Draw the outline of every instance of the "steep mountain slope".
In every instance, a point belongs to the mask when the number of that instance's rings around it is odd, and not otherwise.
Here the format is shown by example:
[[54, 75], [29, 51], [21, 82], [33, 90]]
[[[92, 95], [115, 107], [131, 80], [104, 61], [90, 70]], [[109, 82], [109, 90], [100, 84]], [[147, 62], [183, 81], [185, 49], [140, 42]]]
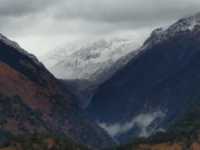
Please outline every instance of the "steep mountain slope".
[[87, 119], [85, 113], [76, 106], [72, 96], [66, 90], [46, 69], [35, 57], [27, 53], [14, 42], [11, 41], [2, 35], [0, 35], [0, 106], [0, 129], [9, 133], [15, 136], [34, 134], [51, 134], [59, 136], [65, 136], [69, 137], [76, 142], [96, 147], [104, 147], [112, 144], [112, 141], [108, 135], [94, 123]]
[[87, 110], [91, 117], [101, 124], [101, 126], [108, 130], [109, 133], [122, 142], [126, 142], [132, 136], [148, 136], [156, 131], [166, 129], [175, 119], [180, 117], [185, 111], [188, 106], [189, 101], [200, 95], [200, 70], [199, 72], [200, 63], [199, 59], [200, 55], [200, 14], [196, 14], [196, 15], [186, 18], [181, 19], [167, 29], [156, 29], [142, 47], [139, 54], [135, 57], [122, 69], [115, 74], [112, 78], [101, 85], [91, 102]]
[[80, 105], [84, 107], [88, 105], [93, 94], [95, 90], [98, 86], [100, 84], [109, 78], [119, 69], [127, 63], [127, 62], [138, 52], [134, 50], [137, 49], [138, 45], [130, 39], [116, 38], [102, 39], [90, 42], [86, 42], [83, 44], [79, 43], [79, 46], [68, 47], [56, 50], [46, 56], [42, 59], [44, 63], [56, 77], [65, 80], [65, 84], [67, 84], [67, 87], [71, 86], [71, 92], [77, 96], [79, 100]]

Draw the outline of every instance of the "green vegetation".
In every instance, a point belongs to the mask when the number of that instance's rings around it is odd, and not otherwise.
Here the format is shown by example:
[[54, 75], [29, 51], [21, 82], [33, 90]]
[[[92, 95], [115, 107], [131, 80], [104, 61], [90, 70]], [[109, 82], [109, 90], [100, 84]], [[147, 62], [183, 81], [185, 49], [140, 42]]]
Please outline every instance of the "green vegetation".
[[69, 139], [65, 137], [62, 138], [51, 135], [29, 135], [27, 136], [20, 136], [12, 137], [9, 142], [8, 142], [4, 145], [1, 146], [0, 150], [38, 150], [88, 150], [90, 149], [86, 147], [73, 142]]
[[133, 142], [129, 144], [120, 146], [115, 148], [109, 149], [112, 150], [128, 150], [137, 149], [134, 147], [136, 147], [140, 144], [147, 144], [152, 145], [150, 144], [168, 143], [181, 142], [185, 144], [186, 146], [189, 145], [198, 139], [199, 139], [200, 127], [200, 104], [197, 102], [199, 101], [191, 101], [191, 103], [187, 105], [189, 106], [188, 109], [181, 119], [177, 120], [174, 124], [171, 125], [167, 131], [168, 132], [164, 132], [158, 133], [148, 138], [142, 138], [133, 140]]
[[[0, 94], [0, 150], [88, 150], [90, 149], [75, 142], [73, 142], [77, 140], [75, 138], [74, 141], [67, 137], [56, 133], [52, 133], [52, 131], [47, 128], [45, 124], [40, 117], [41, 116], [38, 112], [34, 111], [25, 104], [24, 103], [20, 97], [16, 96], [7, 97]], [[15, 124], [10, 123], [10, 128], [7, 128], [9, 122], [14, 122]], [[60, 105], [63, 106], [65, 105]]]

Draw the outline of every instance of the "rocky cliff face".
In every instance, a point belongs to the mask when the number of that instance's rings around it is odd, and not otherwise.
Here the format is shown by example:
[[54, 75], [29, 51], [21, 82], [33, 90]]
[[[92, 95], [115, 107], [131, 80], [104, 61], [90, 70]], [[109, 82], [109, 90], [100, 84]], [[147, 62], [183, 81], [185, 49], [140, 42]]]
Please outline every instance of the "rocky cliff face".
[[104, 147], [113, 142], [108, 135], [94, 123], [93, 123], [85, 116], [83, 111], [76, 106], [72, 96], [67, 92], [56, 78], [50, 73], [46, 69], [34, 56], [27, 53], [14, 42], [11, 41], [2, 35], [0, 35], [0, 106], [0, 129], [14, 135], [29, 134], [46, 134], [48, 133], [70, 137], [72, 139], [77, 142], [96, 147]]
[[138, 55], [129, 62], [128, 65], [116, 73], [112, 78], [101, 85], [88, 108], [91, 118], [95, 119], [116, 138], [123, 142], [130, 138], [130, 136], [148, 136], [157, 131], [164, 130], [169, 126], [171, 122], [177, 118], [181, 117], [187, 108], [189, 102], [199, 96], [200, 86], [200, 73], [199, 71], [200, 63], [199, 59], [200, 55], [200, 15], [198, 14], [191, 17], [181, 19], [167, 29], [158, 29], [153, 32], [149, 39], [145, 42]]

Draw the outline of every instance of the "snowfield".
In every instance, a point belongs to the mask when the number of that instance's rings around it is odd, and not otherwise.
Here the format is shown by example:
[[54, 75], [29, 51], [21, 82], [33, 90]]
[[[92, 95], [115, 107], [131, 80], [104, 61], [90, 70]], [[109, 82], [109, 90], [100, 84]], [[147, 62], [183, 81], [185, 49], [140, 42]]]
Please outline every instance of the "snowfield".
[[[102, 39], [83, 43], [67, 45], [66, 47], [57, 49], [53, 51], [44, 57], [43, 56], [42, 60], [47, 67], [57, 78], [70, 80], [71, 79], [83, 79], [91, 81], [95, 81], [98, 79], [104, 80], [108, 78], [112, 73], [104, 73], [107, 72], [111, 72], [108, 70], [114, 70], [113, 73], [124, 65], [128, 62], [129, 58], [133, 58], [130, 56], [128, 57], [116, 65], [119, 60], [125, 57], [129, 54], [132, 53], [141, 46], [135, 42], [134, 43], [134, 39], [113, 38], [111, 39]], [[133, 55], [135, 54], [130, 54]]]

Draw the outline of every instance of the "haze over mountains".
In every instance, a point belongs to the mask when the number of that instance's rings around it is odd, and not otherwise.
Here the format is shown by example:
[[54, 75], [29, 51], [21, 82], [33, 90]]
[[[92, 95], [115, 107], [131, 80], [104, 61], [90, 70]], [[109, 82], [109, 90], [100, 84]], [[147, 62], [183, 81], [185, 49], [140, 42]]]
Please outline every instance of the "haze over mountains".
[[64, 80], [67, 85], [71, 87], [71, 92], [78, 96], [80, 100], [81, 105], [85, 107], [87, 106], [96, 88], [102, 83], [108, 79], [118, 70], [122, 67], [133, 57], [138, 53], [137, 50], [140, 45], [132, 39], [127, 38], [108, 38], [106, 39], [100, 39], [93, 41], [83, 43], [85, 44], [77, 43], [71, 46], [68, 46], [55, 50], [43, 57], [41, 59], [50, 71], [58, 78]]
[[[99, 84], [88, 91], [82, 93], [94, 93], [88, 98], [91, 98], [91, 102], [87, 102], [86, 109], [92, 119], [93, 119], [113, 137], [124, 144], [131, 138], [142, 136], [147, 137], [157, 132], [166, 130], [173, 122], [169, 122], [169, 120], [174, 120], [174, 122], [184, 114], [188, 108], [189, 101], [195, 97], [198, 97], [198, 75], [196, 66], [198, 61], [196, 58], [198, 54], [199, 48], [198, 42], [200, 15], [197, 14], [193, 16], [181, 19], [166, 29], [161, 28], [154, 30], [149, 38], [145, 41], [143, 46], [132, 53], [131, 51], [128, 53], [129, 59], [124, 58], [129, 64], [121, 66], [119, 63], [111, 63], [111, 66], [118, 67], [113, 74], [113, 67], [105, 67], [110, 64], [108, 62], [102, 67], [107, 69], [107, 71], [103, 72], [103, 76], [99, 76], [95, 81], [102, 81], [104, 84]], [[81, 49], [69, 56], [75, 56], [77, 57], [78, 53], [80, 57], [91, 55], [91, 52], [95, 53], [101, 51], [95, 47], [89, 47], [87, 50]], [[87, 66], [92, 69], [92, 64], [100, 57], [87, 57], [83, 63], [74, 63], [72, 64], [85, 65], [80, 72], [84, 74], [84, 70], [87, 72]], [[63, 71], [64, 66], [68, 68], [74, 68], [67, 63], [69, 58], [57, 64], [56, 67]], [[82, 87], [88, 83], [84, 82], [80, 82], [81, 76], [77, 71], [74, 76], [75, 78], [79, 79], [77, 86]], [[101, 72], [102, 68], [100, 64], [95, 64], [95, 68]], [[93, 80], [93, 74], [87, 76], [89, 80]], [[108, 75], [107, 80], [102, 80]], [[81, 79], [85, 79], [83, 74]], [[113, 57], [104, 57], [108, 59]], [[123, 60], [123, 56], [119, 59]], [[93, 60], [91, 64], [90, 58]], [[79, 78], [75, 75], [80, 75]], [[112, 48], [110, 52], [112, 55]], [[100, 47], [97, 43], [96, 46]]]
[[[103, 78], [109, 78], [107, 77], [101, 77], [105, 70], [112, 70], [110, 69], [120, 58], [124, 57], [135, 50], [139, 48], [140, 44], [136, 43], [134, 39], [118, 38], [110, 38], [106, 39], [101, 39], [88, 42], [84, 42], [83, 44], [79, 43], [75, 43], [71, 46], [67, 46], [59, 49], [54, 50], [50, 53], [43, 57], [43, 61], [50, 70], [57, 78], [64, 79], [84, 79], [92, 81], [97, 79], [101, 80]], [[129, 61], [127, 59], [124, 64]]]
[[25, 150], [29, 149], [38, 150], [60, 150], [64, 149], [77, 150], [113, 149], [126, 150], [172, 150], [176, 149], [181, 150], [199, 150], [200, 146], [199, 136], [200, 126], [200, 105], [199, 101], [200, 95], [200, 22], [200, 12], [192, 16], [183, 18], [166, 28], [159, 28], [154, 30], [150, 36], [141, 47], [135, 44], [134, 39], [125, 38], [103, 39], [77, 46], [72, 46], [69, 54], [67, 51], [67, 47], [57, 50], [53, 53], [49, 54], [42, 60], [53, 74], [50, 73], [45, 67], [36, 57], [22, 49], [19, 45], [0, 34], [0, 139], [0, 148], [11, 148], [11, 150]]

